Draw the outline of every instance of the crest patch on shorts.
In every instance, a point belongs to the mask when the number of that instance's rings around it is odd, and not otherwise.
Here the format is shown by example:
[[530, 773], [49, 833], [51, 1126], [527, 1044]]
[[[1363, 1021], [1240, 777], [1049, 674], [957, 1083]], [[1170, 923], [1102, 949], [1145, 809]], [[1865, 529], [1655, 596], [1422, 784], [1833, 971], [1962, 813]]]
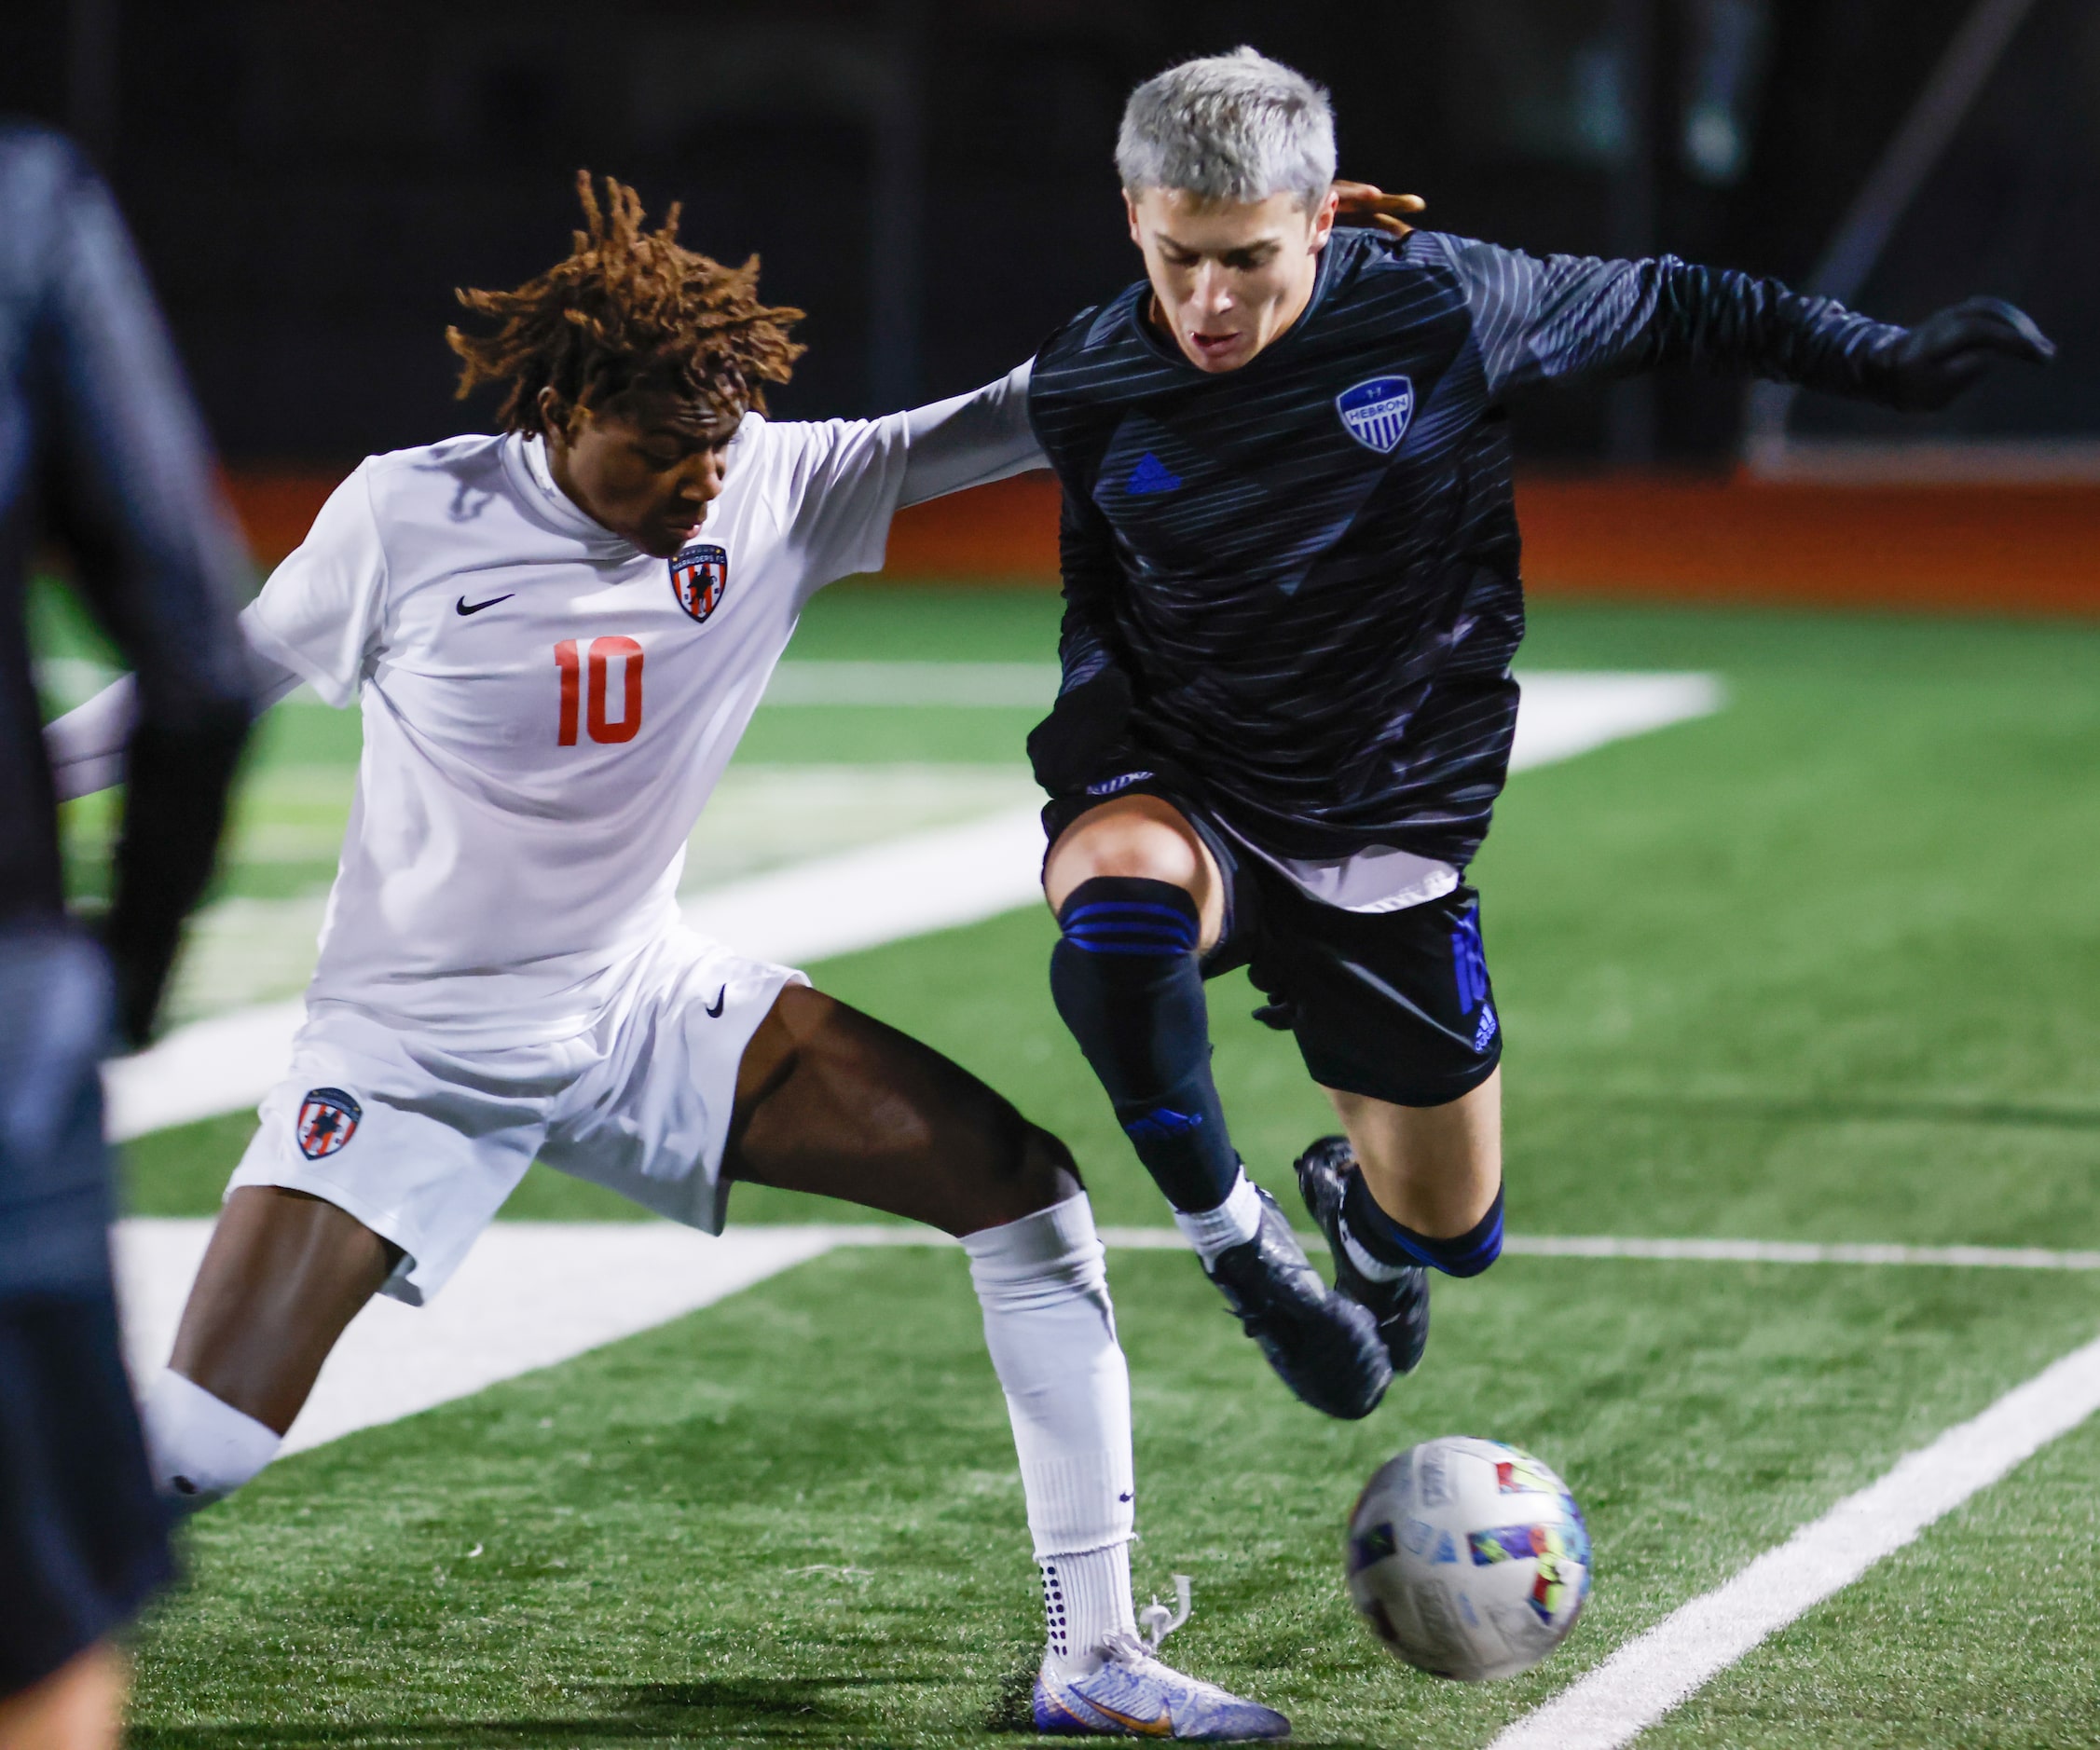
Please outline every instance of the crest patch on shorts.
[[351, 1095], [336, 1087], [321, 1087], [309, 1091], [302, 1102], [295, 1132], [301, 1154], [309, 1160], [320, 1160], [339, 1152], [354, 1136], [362, 1115], [361, 1106]]
[[688, 542], [669, 562], [670, 579], [675, 595], [682, 609], [697, 623], [705, 623], [719, 607], [727, 590], [727, 554], [723, 546], [709, 542]]
[[1382, 455], [1392, 453], [1399, 444], [1410, 422], [1416, 398], [1411, 381], [1407, 376], [1380, 376], [1360, 382], [1336, 397], [1336, 408], [1349, 434], [1365, 446]]

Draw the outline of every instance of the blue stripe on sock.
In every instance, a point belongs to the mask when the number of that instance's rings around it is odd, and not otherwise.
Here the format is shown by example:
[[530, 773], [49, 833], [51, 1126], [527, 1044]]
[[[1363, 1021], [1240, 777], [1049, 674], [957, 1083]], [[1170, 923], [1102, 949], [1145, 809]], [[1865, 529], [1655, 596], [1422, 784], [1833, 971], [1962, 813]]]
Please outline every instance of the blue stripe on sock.
[[1503, 1193], [1499, 1189], [1488, 1213], [1467, 1233], [1444, 1239], [1424, 1236], [1394, 1220], [1377, 1205], [1358, 1175], [1352, 1175], [1345, 1209], [1345, 1220], [1352, 1236], [1380, 1261], [1397, 1264], [1402, 1258], [1458, 1278], [1480, 1275], [1498, 1259], [1503, 1240]]
[[1199, 942], [1199, 925], [1187, 910], [1169, 905], [1134, 900], [1098, 900], [1069, 907], [1059, 918], [1066, 940], [1084, 952], [1163, 957], [1194, 952]]
[[1166, 918], [1193, 928], [1193, 920], [1188, 911], [1173, 906], [1150, 902], [1129, 900], [1103, 900], [1068, 908], [1062, 916], [1068, 921], [1101, 912], [1124, 913], [1143, 913]]
[[1067, 934], [1105, 927], [1141, 929], [1168, 933], [1193, 948], [1199, 934], [1197, 921], [1170, 907], [1137, 903], [1098, 902], [1069, 909], [1059, 921]]
[[1155, 920], [1141, 918], [1103, 917], [1069, 920], [1064, 926], [1068, 935], [1105, 931], [1135, 932], [1185, 941], [1194, 940], [1194, 932]]
[[1080, 941], [1066, 937], [1074, 948], [1090, 954], [1132, 956], [1166, 959], [1185, 958], [1190, 950], [1181, 946], [1124, 944]]
[[1147, 923], [1141, 919], [1120, 919], [1117, 917], [1103, 917], [1081, 923], [1066, 923], [1064, 933], [1069, 936], [1146, 936], [1156, 942], [1183, 942], [1193, 945], [1193, 940], [1185, 930], [1170, 930], [1162, 923]]

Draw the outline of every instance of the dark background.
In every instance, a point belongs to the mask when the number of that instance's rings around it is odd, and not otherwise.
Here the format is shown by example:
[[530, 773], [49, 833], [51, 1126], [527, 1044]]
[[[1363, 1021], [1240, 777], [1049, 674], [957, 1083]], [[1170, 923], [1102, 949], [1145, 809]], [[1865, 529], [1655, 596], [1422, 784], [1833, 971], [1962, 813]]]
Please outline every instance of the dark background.
[[[73, 126], [109, 173], [130, 213], [220, 442], [235, 460], [331, 463], [486, 424], [488, 406], [451, 403], [450, 288], [516, 283], [565, 252], [579, 165], [637, 183], [653, 211], [682, 198], [685, 241], [729, 259], [762, 253], [768, 296], [806, 308], [809, 354], [775, 408], [793, 415], [868, 413], [971, 387], [1015, 363], [1060, 319], [1134, 278], [1110, 162], [1115, 126], [1128, 89], [1174, 59], [1250, 42], [1328, 84], [1338, 109], [1343, 172], [1424, 194], [1435, 226], [1540, 252], [1674, 253], [1797, 279], [1806, 274], [1973, 0], [1407, 0], [1388, 5], [954, 0], [672, 4], [638, 0], [19, 0], [0, 12], [0, 106]], [[2039, 0], [1928, 190], [1904, 219], [1858, 302], [1899, 321], [1975, 290], [2018, 297], [2067, 343], [2064, 370], [2005, 376], [1943, 424], [1956, 431], [2052, 435], [2091, 427], [2100, 394], [2082, 339], [2100, 308], [2100, 9], [2086, 0]], [[1691, 379], [1556, 398], [1523, 413], [1519, 443], [1537, 459], [1721, 465], [1737, 441], [1740, 390]], [[1803, 428], [1877, 432], [1875, 418], [1804, 403]]]

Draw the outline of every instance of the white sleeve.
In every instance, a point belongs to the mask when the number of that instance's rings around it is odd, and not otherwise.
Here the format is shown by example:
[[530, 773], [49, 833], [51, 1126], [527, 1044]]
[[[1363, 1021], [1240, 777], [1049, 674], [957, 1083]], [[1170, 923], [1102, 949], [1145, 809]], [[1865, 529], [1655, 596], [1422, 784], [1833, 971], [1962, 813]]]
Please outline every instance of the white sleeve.
[[752, 459], [777, 471], [773, 489], [782, 495], [781, 518], [789, 545], [800, 559], [800, 592], [804, 598], [837, 578], [881, 568], [890, 524], [903, 485], [909, 435], [906, 413], [868, 420], [768, 423], [762, 430], [763, 450]]
[[1034, 469], [1050, 467], [1028, 418], [1028, 389], [1032, 360], [980, 390], [909, 412], [906, 473], [899, 504], [910, 505]]
[[[89, 700], [44, 727], [44, 742], [58, 800], [64, 801], [115, 786], [124, 781], [127, 746], [137, 718], [136, 677], [126, 674]], [[301, 677], [255, 648], [249, 627], [254, 606], [242, 612], [240, 623], [261, 710], [275, 704], [301, 685]]]
[[803, 555], [805, 595], [841, 577], [881, 568], [892, 517], [899, 508], [1047, 464], [1027, 419], [1028, 365], [1024, 364], [975, 392], [872, 420], [792, 423], [769, 427], [768, 436], [787, 446], [789, 539]]
[[341, 708], [352, 704], [379, 654], [388, 571], [370, 491], [371, 464], [367, 461], [340, 485], [323, 507], [304, 542], [278, 567], [240, 620], [248, 642], [263, 655], [309, 682], [327, 704]]

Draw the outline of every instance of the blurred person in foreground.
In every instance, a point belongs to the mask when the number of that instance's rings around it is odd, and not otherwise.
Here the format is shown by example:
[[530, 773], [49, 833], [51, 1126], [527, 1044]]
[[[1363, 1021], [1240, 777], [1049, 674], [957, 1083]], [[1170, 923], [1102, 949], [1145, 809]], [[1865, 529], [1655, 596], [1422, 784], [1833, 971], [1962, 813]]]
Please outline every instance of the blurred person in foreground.
[[[1906, 330], [1743, 274], [1678, 261], [1544, 257], [1404, 226], [1335, 230], [1334, 125], [1325, 92], [1291, 69], [1247, 49], [1176, 65], [1134, 91], [1122, 118], [1116, 160], [1146, 278], [1064, 325], [1037, 353], [1029, 383], [1030, 417], [1063, 485], [1064, 686], [1029, 747], [1049, 802], [1045, 892], [1062, 928], [1050, 968], [1054, 998], [1132, 1142], [1228, 1303], [1294, 1391], [1329, 1415], [1363, 1416], [1420, 1357], [1428, 1333], [1428, 1268], [1465, 1277], [1487, 1269], [1502, 1248], [1499, 1022], [1468, 869], [1506, 775], [1519, 694], [1509, 666], [1525, 626], [1506, 409], [1523, 396], [1560, 385], [1694, 365], [1913, 409], [1940, 408], [1996, 364], [2046, 362], [2054, 348], [2009, 304], [1973, 298]], [[1338, 1289], [1330, 1292], [1234, 1150], [1212, 1077], [1203, 979], [1243, 964], [1269, 1000], [1258, 1018], [1290, 1032], [1347, 1133], [1318, 1140], [1296, 1164], [1301, 1196], [1332, 1246]]]
[[[114, 1039], [135, 1047], [148, 1036], [186, 914], [207, 882], [251, 709], [245, 659], [234, 619], [244, 560], [217, 499], [206, 442], [124, 228], [107, 192], [64, 139], [32, 126], [0, 124], [0, 1743], [14, 1750], [114, 1745], [125, 1679], [111, 1636], [172, 1572], [163, 1513], [155, 1497], [118, 1344], [108, 1234], [113, 1210], [97, 1063]], [[100, 946], [67, 920], [51, 774], [46, 760], [25, 621], [26, 581], [34, 552], [48, 539], [66, 551], [80, 594], [139, 677], [122, 835], [115, 854], [114, 896]]]

